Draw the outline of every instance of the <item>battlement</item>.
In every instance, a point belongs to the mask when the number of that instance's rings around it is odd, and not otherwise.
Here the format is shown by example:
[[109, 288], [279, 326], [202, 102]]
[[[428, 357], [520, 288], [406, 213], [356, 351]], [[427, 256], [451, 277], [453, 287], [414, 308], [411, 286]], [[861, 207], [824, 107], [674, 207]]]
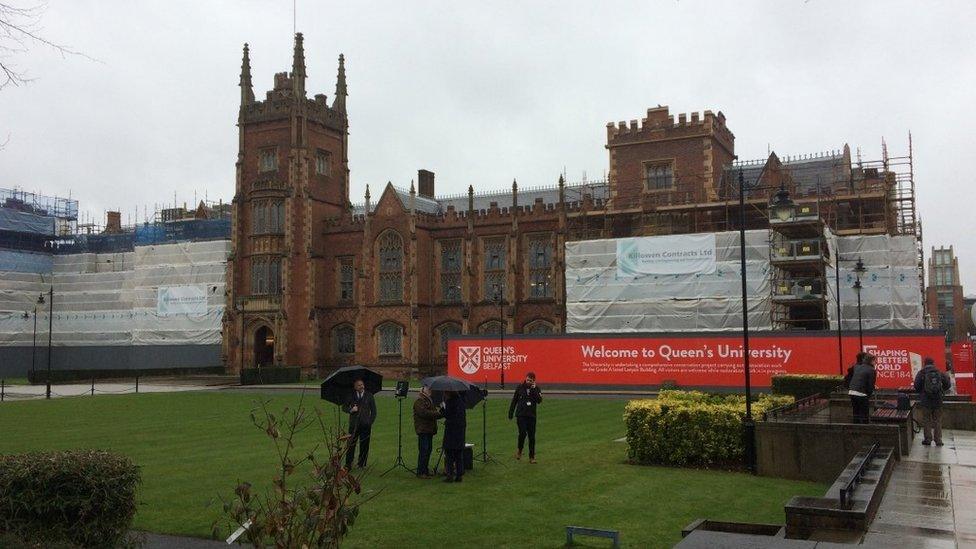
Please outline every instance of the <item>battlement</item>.
[[638, 141], [657, 140], [679, 137], [688, 137], [706, 135], [712, 135], [730, 145], [734, 142], [734, 136], [727, 126], [725, 116], [720, 110], [717, 114], [708, 109], [703, 112], [679, 113], [676, 123], [674, 115], [670, 114], [668, 105], [647, 109], [647, 115], [639, 121], [635, 119], [607, 124], [607, 147]]

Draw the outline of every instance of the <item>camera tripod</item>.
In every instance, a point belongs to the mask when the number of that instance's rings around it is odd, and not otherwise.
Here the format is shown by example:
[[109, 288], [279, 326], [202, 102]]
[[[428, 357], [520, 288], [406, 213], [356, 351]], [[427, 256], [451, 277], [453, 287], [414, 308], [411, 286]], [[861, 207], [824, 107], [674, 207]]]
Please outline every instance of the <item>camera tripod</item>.
[[407, 466], [403, 460], [402, 451], [402, 404], [406, 397], [404, 396], [397, 396], [396, 398], [398, 405], [398, 420], [397, 439], [398, 445], [397, 452], [397, 456], [392, 466], [381, 474], [380, 477], [384, 476], [398, 467], [400, 467], [411, 473], [415, 473], [415, 471]]
[[481, 457], [474, 457], [474, 459], [486, 464], [491, 463], [501, 463], [493, 457], [487, 450], [487, 410], [486, 412], [488, 397], [488, 389], [482, 389], [483, 396], [482, 403], [483, 435]]

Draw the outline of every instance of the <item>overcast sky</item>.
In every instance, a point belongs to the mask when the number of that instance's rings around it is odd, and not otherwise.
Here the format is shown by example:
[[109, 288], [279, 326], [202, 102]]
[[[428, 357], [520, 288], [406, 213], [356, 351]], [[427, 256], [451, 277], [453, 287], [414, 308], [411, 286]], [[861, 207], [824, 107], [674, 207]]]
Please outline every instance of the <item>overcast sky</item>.
[[[672, 113], [723, 110], [736, 137], [736, 153], [743, 159], [766, 157], [767, 146], [783, 156], [859, 146], [865, 159], [880, 158], [883, 136], [892, 155], [908, 154], [908, 131], [913, 134], [919, 209], [924, 225], [925, 247], [953, 244], [958, 252], [967, 293], [976, 293], [976, 216], [973, 209], [974, 99], [976, 87], [976, 2], [770, 2], [568, 2], [318, 2], [298, 0], [297, 29], [304, 33], [309, 93], [333, 95], [338, 54], [345, 53], [349, 87], [351, 199], [360, 203], [366, 183], [376, 189], [388, 180], [406, 188], [419, 167], [436, 171], [438, 194], [507, 188], [516, 177], [522, 187], [552, 184], [565, 168], [570, 180], [602, 178], [609, 164], [604, 146], [606, 122], [640, 118], [649, 106], [670, 105]], [[241, 44], [250, 42], [253, 79], [258, 99], [272, 86], [273, 72], [290, 70], [293, 23], [291, 1], [50, 1], [42, 22], [44, 35], [97, 58], [61, 57], [39, 45], [11, 59], [36, 79], [25, 86], [0, 90], [0, 136], [10, 136], [0, 155], [0, 185], [78, 198], [81, 210], [100, 218], [105, 209], [122, 209], [125, 223], [145, 205], [193, 201], [194, 196], [228, 200], [233, 196]]]

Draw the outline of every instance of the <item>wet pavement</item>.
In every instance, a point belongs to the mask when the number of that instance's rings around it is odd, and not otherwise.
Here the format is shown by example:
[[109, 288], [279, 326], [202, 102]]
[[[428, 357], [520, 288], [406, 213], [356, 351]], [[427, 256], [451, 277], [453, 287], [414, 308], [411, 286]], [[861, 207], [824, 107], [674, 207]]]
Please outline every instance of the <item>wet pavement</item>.
[[947, 431], [943, 433], [944, 446], [924, 446], [917, 437], [910, 452], [895, 468], [876, 517], [863, 541], [864, 545], [877, 547], [962, 548], [976, 548], [976, 433], [969, 431]]

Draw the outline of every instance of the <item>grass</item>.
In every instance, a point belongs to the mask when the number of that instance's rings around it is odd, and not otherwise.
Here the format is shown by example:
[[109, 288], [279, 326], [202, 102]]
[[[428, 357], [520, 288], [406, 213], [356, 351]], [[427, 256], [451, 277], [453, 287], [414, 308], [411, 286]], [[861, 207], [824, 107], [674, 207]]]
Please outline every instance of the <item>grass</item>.
[[7, 386], [22, 386], [30, 384], [27, 378], [21, 378], [15, 377], [13, 378], [4, 378], [3, 383]]
[[[366, 489], [376, 496], [364, 506], [345, 547], [419, 547], [444, 545], [448, 539], [474, 547], [561, 547], [566, 525], [619, 529], [625, 547], [667, 547], [679, 540], [681, 528], [696, 518], [782, 523], [784, 502], [794, 495], [821, 495], [826, 486], [725, 472], [626, 465], [626, 444], [613, 441], [624, 435], [622, 413], [625, 401], [549, 399], [540, 407], [538, 465], [513, 461], [515, 426], [506, 419], [507, 402], [489, 402], [489, 447], [500, 463], [475, 467], [462, 484], [445, 484], [438, 480], [420, 481], [401, 469], [380, 477], [396, 456], [396, 402], [390, 398], [378, 398], [379, 420], [374, 429]], [[215, 496], [230, 495], [238, 478], [265, 487], [274, 466], [273, 450], [264, 435], [251, 426], [248, 414], [257, 398], [270, 399], [277, 408], [298, 403], [298, 394], [266, 394], [220, 392], [81, 397], [47, 401], [9, 402], [0, 406], [0, 453], [87, 447], [109, 449], [126, 454], [142, 467], [143, 482], [139, 491], [140, 506], [133, 526], [149, 531], [207, 537], [219, 510]], [[409, 413], [412, 397], [404, 403], [404, 455], [408, 463], [415, 459], [416, 442]], [[468, 439], [481, 448], [481, 408], [469, 411]], [[333, 417], [336, 409], [312, 396], [310, 401]], [[311, 433], [301, 443], [312, 445]]]

